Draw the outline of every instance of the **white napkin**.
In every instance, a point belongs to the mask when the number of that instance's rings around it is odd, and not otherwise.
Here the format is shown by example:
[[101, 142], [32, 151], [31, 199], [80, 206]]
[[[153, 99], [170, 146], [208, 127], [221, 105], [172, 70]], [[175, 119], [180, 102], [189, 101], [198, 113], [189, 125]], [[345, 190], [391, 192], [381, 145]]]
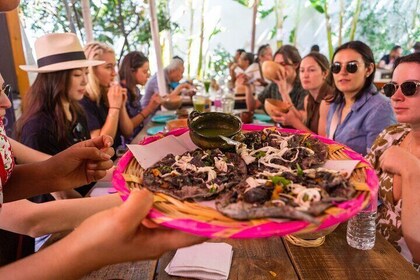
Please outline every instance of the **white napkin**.
[[204, 242], [204, 243], [184, 248], [178, 249], [174, 257], [165, 269], [168, 274], [175, 276], [186, 277], [207, 280], [222, 280], [228, 278], [233, 254], [232, 246], [226, 243], [214, 243]]
[[184, 133], [183, 135], [178, 137], [171, 135], [168, 136], [153, 142], [146, 145], [129, 144], [127, 146], [133, 154], [136, 159], [140, 164], [144, 168], [149, 168], [155, 163], [160, 160], [168, 154], [171, 153], [175, 155], [180, 155], [188, 151], [193, 150], [197, 148], [189, 137], [189, 133]]

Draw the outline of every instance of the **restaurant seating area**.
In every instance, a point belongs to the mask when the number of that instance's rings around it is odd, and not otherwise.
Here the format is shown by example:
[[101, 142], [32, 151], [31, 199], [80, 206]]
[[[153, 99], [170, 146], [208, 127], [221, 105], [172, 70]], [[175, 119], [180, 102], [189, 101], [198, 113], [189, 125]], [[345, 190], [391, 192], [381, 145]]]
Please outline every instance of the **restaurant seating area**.
[[[152, 0], [140, 3], [130, 0], [113, 2], [63, 1], [64, 6], [55, 3], [0, 0], [0, 149], [0, 279], [28, 279], [30, 274], [42, 279], [294, 279], [420, 279], [420, 241], [419, 237], [420, 193], [416, 185], [416, 175], [420, 170], [420, 47], [417, 14], [407, 13], [407, 32], [392, 37], [365, 29], [374, 22], [370, 3], [342, 1], [341, 6], [334, 6], [331, 1], [281, 4], [276, 1], [168, 1]], [[376, 7], [388, 15], [389, 24], [403, 21], [391, 9]], [[41, 29], [46, 18], [58, 26], [55, 30]], [[415, 5], [401, 0], [402, 8]], [[239, 13], [243, 27], [236, 26]], [[385, 40], [379, 45], [375, 37]]]

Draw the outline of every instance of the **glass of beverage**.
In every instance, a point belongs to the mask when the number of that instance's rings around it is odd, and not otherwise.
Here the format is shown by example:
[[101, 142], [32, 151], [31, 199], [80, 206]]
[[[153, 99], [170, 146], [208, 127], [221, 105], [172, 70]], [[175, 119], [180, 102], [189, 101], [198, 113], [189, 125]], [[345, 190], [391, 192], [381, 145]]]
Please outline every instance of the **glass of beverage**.
[[207, 80], [203, 82], [206, 93], [209, 93], [210, 85], [211, 85], [211, 81], [209, 80]]
[[221, 102], [222, 102], [222, 109], [223, 113], [225, 113], [232, 114], [234, 109], [235, 102], [234, 98], [230, 96], [227, 96], [223, 98]]
[[205, 110], [206, 102], [206, 98], [204, 96], [200, 95], [195, 95], [191, 97], [193, 98], [192, 99], [194, 110], [195, 110], [199, 112], [204, 112]]

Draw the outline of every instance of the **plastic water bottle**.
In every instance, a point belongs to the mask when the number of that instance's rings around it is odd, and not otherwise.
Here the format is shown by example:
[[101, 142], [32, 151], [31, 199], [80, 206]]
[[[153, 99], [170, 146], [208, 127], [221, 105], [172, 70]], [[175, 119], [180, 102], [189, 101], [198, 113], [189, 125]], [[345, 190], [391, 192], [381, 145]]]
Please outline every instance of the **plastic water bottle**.
[[221, 112], [223, 111], [222, 104], [222, 99], [223, 95], [222, 90], [218, 90], [215, 95], [214, 98], [214, 103], [213, 101], [214, 107], [216, 112]]
[[347, 227], [347, 243], [352, 247], [361, 250], [368, 250], [373, 248], [375, 244], [376, 234], [376, 224], [377, 202], [375, 198], [373, 203], [372, 201], [368, 206], [355, 216], [351, 218], [348, 222]]

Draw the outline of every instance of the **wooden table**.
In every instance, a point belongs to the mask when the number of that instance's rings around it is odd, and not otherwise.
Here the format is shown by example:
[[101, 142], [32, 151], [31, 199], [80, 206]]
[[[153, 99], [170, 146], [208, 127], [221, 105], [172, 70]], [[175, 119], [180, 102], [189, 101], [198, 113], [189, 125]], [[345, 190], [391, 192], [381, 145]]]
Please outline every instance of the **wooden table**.
[[[354, 249], [347, 245], [345, 235], [346, 227], [343, 223], [334, 232], [327, 236], [325, 243], [321, 247], [311, 248], [297, 247], [278, 237], [262, 239], [238, 240], [231, 239], [225, 240], [210, 240], [210, 242], [222, 241], [231, 244], [234, 252], [229, 279], [251, 279], [255, 280], [262, 279], [351, 279], [381, 279], [401, 279], [405, 280], [420, 279], [420, 274], [393, 248], [391, 244], [380, 235], [378, 235], [374, 249], [365, 251]], [[82, 279], [139, 279], [162, 280], [167, 279], [180, 280], [189, 278], [173, 277], [168, 275], [164, 270], [174, 255], [175, 251], [164, 254], [158, 261], [151, 261], [128, 263], [109, 266], [86, 276]]]
[[[346, 227], [343, 223], [334, 232], [328, 235], [325, 242], [322, 246], [314, 248], [306, 248], [294, 246], [280, 237], [275, 237], [263, 239], [237, 240], [232, 239], [210, 240], [210, 242], [225, 242], [231, 244], [234, 252], [229, 279], [336, 279], [342, 280], [347, 279], [401, 279], [405, 280], [420, 279], [420, 275], [394, 248], [385, 238], [378, 234], [374, 248], [366, 251], [354, 249], [347, 245], [346, 238]], [[144, 279], [157, 280], [170, 279], [179, 280], [184, 278], [169, 276], [164, 270], [174, 255], [175, 251], [164, 254], [159, 260], [125, 263], [105, 267], [86, 276], [82, 279]], [[146, 130], [156, 124], [149, 122], [133, 142], [137, 142], [147, 135]]]

